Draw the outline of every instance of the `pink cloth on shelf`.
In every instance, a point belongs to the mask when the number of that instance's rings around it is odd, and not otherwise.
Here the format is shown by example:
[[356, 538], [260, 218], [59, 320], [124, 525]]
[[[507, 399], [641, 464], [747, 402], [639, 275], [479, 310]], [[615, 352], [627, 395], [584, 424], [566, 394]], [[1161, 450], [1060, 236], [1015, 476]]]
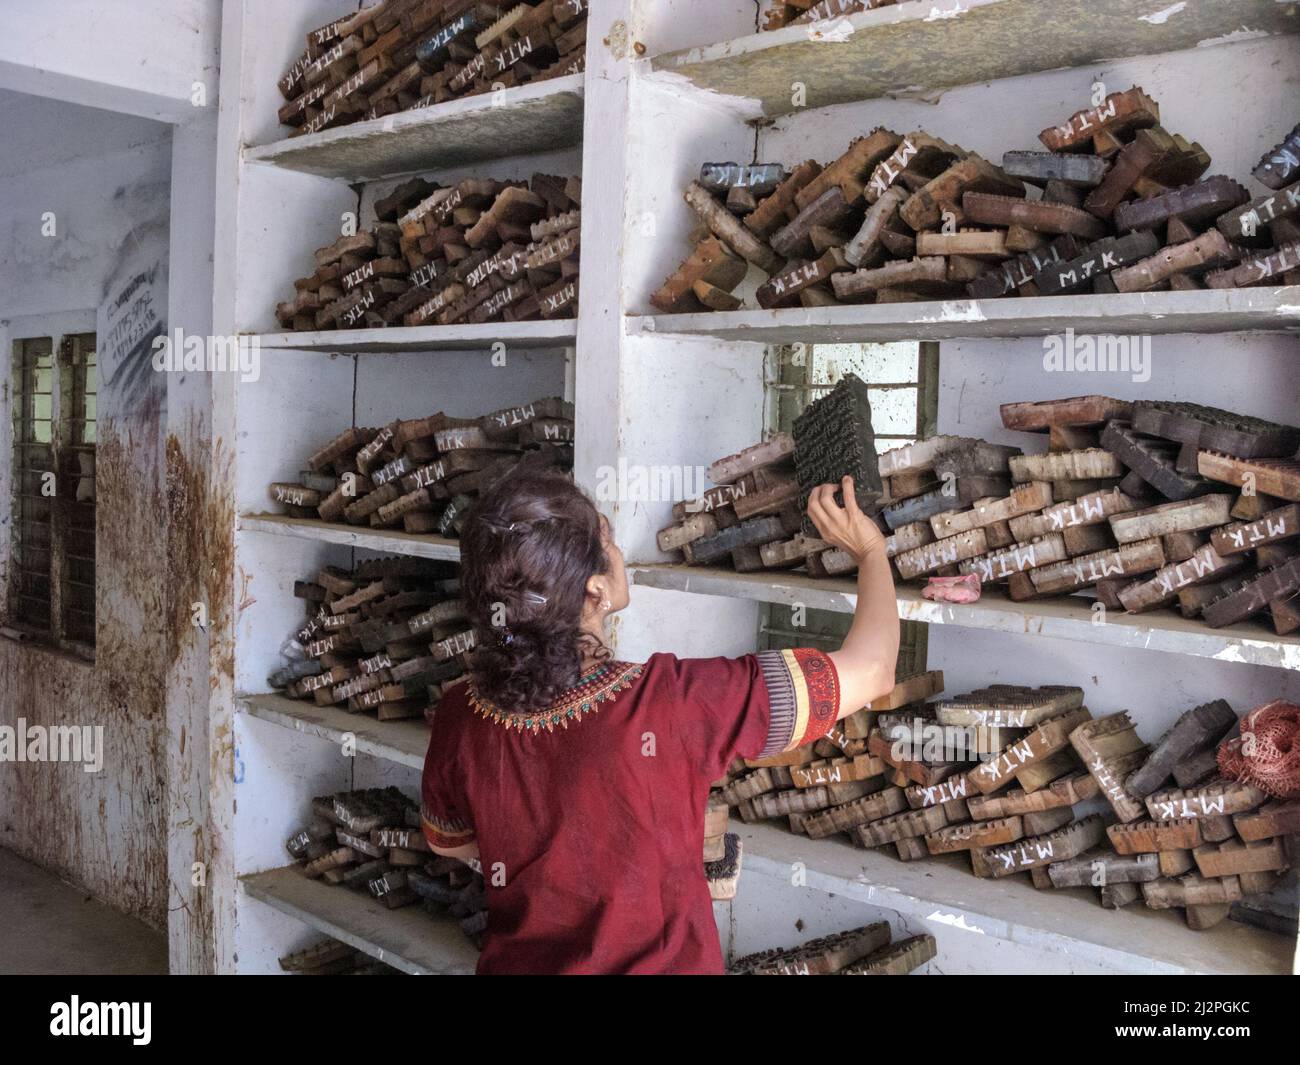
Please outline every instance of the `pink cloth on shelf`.
[[958, 604], [966, 604], [976, 602], [982, 593], [979, 574], [972, 573], [955, 577], [931, 577], [922, 592], [923, 597], [930, 600]]

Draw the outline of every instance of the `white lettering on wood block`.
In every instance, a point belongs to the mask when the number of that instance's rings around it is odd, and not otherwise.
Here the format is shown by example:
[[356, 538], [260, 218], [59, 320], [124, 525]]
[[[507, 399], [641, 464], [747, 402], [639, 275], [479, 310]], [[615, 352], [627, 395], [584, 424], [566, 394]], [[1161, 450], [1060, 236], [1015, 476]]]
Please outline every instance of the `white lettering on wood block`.
[[922, 787], [921, 794], [923, 808], [942, 804], [957, 799], [967, 798], [969, 794], [970, 782], [965, 773], [938, 784]]
[[1104, 761], [1099, 756], [1089, 767], [1092, 774], [1103, 791], [1109, 799], [1116, 800], [1123, 798], [1127, 795], [1120, 780], [1114, 775]]
[[569, 305], [576, 297], [576, 283], [570, 282], [565, 287], [558, 291], [542, 298], [543, 309], [545, 313], [552, 313], [560, 310]]
[[280, 503], [297, 506], [304, 506], [308, 489], [281, 484], [275, 486], [275, 501]]

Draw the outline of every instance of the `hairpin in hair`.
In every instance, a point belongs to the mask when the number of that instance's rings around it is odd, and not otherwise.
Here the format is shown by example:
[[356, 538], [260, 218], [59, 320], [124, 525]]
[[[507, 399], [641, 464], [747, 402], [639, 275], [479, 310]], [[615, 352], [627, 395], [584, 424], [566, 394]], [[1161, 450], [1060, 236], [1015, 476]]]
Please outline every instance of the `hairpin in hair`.
[[526, 602], [536, 605], [546, 605], [548, 602], [548, 598], [532, 591], [524, 591], [523, 596]]

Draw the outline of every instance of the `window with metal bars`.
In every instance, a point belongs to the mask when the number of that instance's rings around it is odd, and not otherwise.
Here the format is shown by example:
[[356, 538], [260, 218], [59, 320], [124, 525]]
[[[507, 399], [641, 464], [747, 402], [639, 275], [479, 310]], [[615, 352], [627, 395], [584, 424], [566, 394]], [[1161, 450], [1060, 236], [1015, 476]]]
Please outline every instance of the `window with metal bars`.
[[76, 653], [92, 655], [95, 638], [95, 461], [97, 406], [96, 338], [94, 332], [16, 339], [13, 351], [13, 515], [9, 600], [10, 624], [21, 631]]
[[[937, 418], [938, 344], [904, 342], [887, 344], [799, 345], [769, 349], [765, 383], [767, 395], [767, 424], [772, 431], [789, 431], [806, 405], [830, 390], [845, 374], [852, 372], [868, 384], [878, 453], [900, 447], [935, 433]], [[762, 648], [785, 648], [809, 645], [831, 650], [838, 649], [850, 625], [850, 615], [774, 604], [764, 610], [760, 639]], [[904, 621], [897, 670], [900, 677], [926, 669], [928, 627], [922, 623]]]

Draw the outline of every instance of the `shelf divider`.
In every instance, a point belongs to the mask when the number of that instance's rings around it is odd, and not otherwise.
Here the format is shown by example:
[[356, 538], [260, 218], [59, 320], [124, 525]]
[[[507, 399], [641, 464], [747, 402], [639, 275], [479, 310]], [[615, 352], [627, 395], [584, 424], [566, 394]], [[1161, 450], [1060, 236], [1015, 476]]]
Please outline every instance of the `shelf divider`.
[[438, 560], [458, 561], [460, 557], [459, 541], [425, 534], [411, 534], [394, 530], [380, 530], [276, 514], [253, 514], [240, 516], [238, 527], [241, 531], [298, 538], [364, 549]]

